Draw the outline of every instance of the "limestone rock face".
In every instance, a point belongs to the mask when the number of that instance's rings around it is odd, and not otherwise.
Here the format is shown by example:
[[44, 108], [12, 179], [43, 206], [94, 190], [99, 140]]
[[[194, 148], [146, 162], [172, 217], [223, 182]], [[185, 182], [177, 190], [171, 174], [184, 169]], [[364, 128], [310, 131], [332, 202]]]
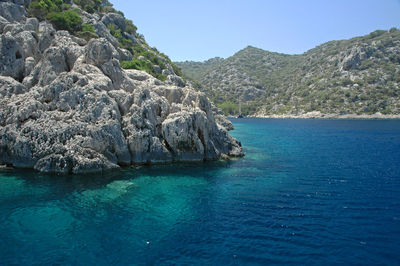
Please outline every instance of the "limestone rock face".
[[86, 59], [87, 63], [100, 67], [104, 64], [108, 62], [112, 59], [117, 56], [117, 52], [115, 48], [105, 39], [103, 38], [99, 38], [101, 39], [92, 39], [89, 43], [87, 47]]
[[24, 30], [14, 35], [17, 42], [22, 49], [25, 58], [27, 57], [31, 57], [38, 58], [38, 37], [35, 31], [26, 31]]
[[20, 4], [22, 3], [13, 3], [16, 1], [1, 1], [0, 4], [0, 16], [4, 18], [11, 23], [18, 22], [25, 20], [27, 18], [25, 17], [26, 13], [25, 8]]
[[7, 20], [1, 16], [0, 17], [0, 33], [2, 33], [4, 28], [7, 24], [9, 24], [8, 20]]
[[116, 13], [108, 13], [102, 17], [102, 18], [101, 22], [107, 26], [111, 24], [117, 25], [116, 26], [118, 30], [119, 28], [122, 32], [125, 31], [126, 25], [126, 23], [124, 17], [120, 14]]
[[[101, 171], [131, 164], [215, 159], [227, 156], [243, 156], [241, 144], [229, 135], [224, 127], [218, 124], [214, 116], [214, 108], [204, 94], [195, 91], [181, 82], [179, 77], [170, 74], [168, 82], [163, 82], [142, 71], [134, 70], [123, 70], [118, 63], [122, 53], [129, 57], [125, 51], [116, 49], [114, 44], [106, 38], [93, 39], [87, 43], [82, 41], [65, 31], [55, 31], [51, 25], [45, 22], [39, 23], [33, 19], [26, 20], [22, 17], [19, 22], [6, 18], [8, 30], [17, 32], [14, 38], [10, 32], [1, 34], [0, 45], [0, 163], [20, 167], [33, 168], [42, 172], [77, 173]], [[111, 15], [109, 19], [118, 19]]]
[[17, 79], [21, 79], [23, 74], [24, 68], [24, 54], [23, 50], [17, 42], [15, 38], [9, 34], [2, 34], [0, 37], [0, 75], [13, 77]]

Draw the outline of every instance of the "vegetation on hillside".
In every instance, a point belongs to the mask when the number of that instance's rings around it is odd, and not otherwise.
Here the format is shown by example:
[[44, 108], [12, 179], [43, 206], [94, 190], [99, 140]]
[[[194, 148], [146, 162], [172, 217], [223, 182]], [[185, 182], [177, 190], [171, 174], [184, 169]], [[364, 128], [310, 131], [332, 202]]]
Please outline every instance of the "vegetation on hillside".
[[[228, 114], [230, 109], [226, 107], [239, 102], [246, 103], [256, 109], [259, 114], [269, 115], [274, 114], [300, 114], [312, 111], [319, 111], [326, 114], [372, 114], [378, 112], [385, 114], [400, 114], [400, 31], [393, 28], [388, 31], [379, 30], [364, 36], [341, 41], [332, 41], [321, 45], [301, 55], [290, 55], [273, 53], [252, 47], [248, 47], [240, 51], [233, 56], [215, 64], [211, 68], [208, 62], [201, 63], [187, 62], [178, 63], [187, 77], [196, 81], [199, 85], [199, 89], [205, 91], [210, 98]], [[192, 73], [198, 69], [197, 76]]]
[[199, 80], [206, 74], [216, 68], [219, 64], [223, 62], [224, 58], [216, 57], [203, 62], [188, 61], [182, 62], [176, 62], [177, 66], [185, 69], [185, 74], [193, 80]]
[[[75, 8], [71, 0], [33, 0], [28, 7], [28, 12], [31, 17], [35, 17], [41, 20], [47, 20], [52, 23], [57, 30], [67, 30], [72, 34], [87, 40], [99, 37], [94, 25], [84, 24], [82, 18], [84, 11], [93, 14], [95, 13], [103, 15], [109, 13], [115, 13], [124, 16], [122, 12], [115, 10], [110, 2], [106, 0], [74, 0]], [[117, 39], [120, 47], [129, 51], [132, 55], [133, 59], [129, 61], [121, 61], [121, 67], [134, 69], [143, 70], [161, 80], [166, 80], [166, 74], [172, 72], [179, 76], [183, 76], [181, 71], [165, 54], [161, 53], [155, 48], [149, 46], [142, 35], [137, 32], [137, 28], [130, 20], [125, 19], [126, 28], [122, 29], [113, 24], [109, 24], [107, 27], [111, 35]], [[168, 69], [165, 75], [161, 71]]]

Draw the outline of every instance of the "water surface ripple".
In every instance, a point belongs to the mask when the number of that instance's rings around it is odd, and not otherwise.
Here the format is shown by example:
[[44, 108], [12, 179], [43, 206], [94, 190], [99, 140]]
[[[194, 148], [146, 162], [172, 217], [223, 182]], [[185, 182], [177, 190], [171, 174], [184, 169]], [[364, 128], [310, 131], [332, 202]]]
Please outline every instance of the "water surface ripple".
[[240, 160], [151, 166], [134, 167], [100, 175], [70, 176], [40, 174], [32, 171], [14, 170], [0, 170], [0, 265], [23, 264], [132, 265], [169, 265], [174, 264], [227, 265], [304, 264], [400, 264], [400, 121], [333, 120], [247, 119], [233, 119], [236, 129], [232, 134], [241, 140], [247, 155]]

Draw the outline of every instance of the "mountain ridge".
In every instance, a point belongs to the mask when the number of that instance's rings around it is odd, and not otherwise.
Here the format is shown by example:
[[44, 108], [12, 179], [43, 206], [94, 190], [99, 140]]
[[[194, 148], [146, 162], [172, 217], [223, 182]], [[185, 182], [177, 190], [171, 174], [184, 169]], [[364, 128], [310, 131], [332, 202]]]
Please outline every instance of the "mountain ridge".
[[239, 99], [246, 114], [261, 116], [279, 116], [300, 117], [312, 112], [322, 114], [318, 116], [337, 116], [344, 115], [365, 116], [377, 114], [392, 115], [400, 115], [399, 91], [400, 77], [400, 30], [393, 28], [388, 31], [378, 30], [364, 36], [355, 37], [347, 40], [331, 41], [319, 45], [301, 54], [292, 55], [266, 51], [252, 46], [248, 46], [205, 71], [201, 69], [202, 63], [196, 63], [196, 67], [202, 71], [200, 78], [193, 78], [192, 72], [195, 70], [190, 62], [176, 62], [187, 78], [197, 85], [197, 89], [205, 92], [225, 113], [231, 115], [237, 112]]

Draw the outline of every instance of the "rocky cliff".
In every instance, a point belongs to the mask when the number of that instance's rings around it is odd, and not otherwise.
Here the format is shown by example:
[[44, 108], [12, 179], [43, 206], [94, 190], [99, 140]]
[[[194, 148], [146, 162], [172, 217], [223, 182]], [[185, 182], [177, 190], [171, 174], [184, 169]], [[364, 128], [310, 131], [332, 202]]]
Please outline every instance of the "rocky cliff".
[[[188, 78], [196, 80], [200, 91], [204, 91], [211, 99], [228, 113], [237, 111], [237, 104], [240, 98], [242, 105], [242, 111], [248, 114], [256, 114], [264, 116], [305, 117], [309, 114], [320, 116], [344, 116], [381, 117], [380, 114], [391, 116], [400, 116], [400, 30], [394, 28], [388, 31], [378, 30], [367, 35], [346, 40], [325, 43], [300, 55], [291, 55], [269, 52], [253, 47], [248, 47], [240, 51], [231, 57], [213, 64], [208, 61], [203, 63], [193, 62], [185, 62], [177, 63]], [[195, 70], [201, 75], [192, 75]]]
[[[81, 35], [62, 30], [56, 30], [57, 24], [51, 23], [45, 18], [28, 17], [27, 8], [32, 6], [31, 1], [0, 1], [0, 164], [31, 168], [44, 172], [78, 173], [107, 170], [130, 164], [181, 161], [196, 161], [243, 155], [240, 143], [229, 135], [227, 129], [232, 125], [220, 115], [205, 95], [192, 89], [175, 73], [173, 65], [153, 49], [149, 48], [138, 35], [131, 37], [136, 49], [125, 49], [111, 31], [118, 27], [127, 40], [124, 30], [124, 20], [119, 13], [86, 12], [82, 7], [69, 1], [68, 9], [71, 4], [86, 25], [91, 25], [95, 30], [92, 35]], [[152, 58], [160, 59], [162, 67], [156, 65], [148, 72], [135, 69], [122, 69], [120, 65], [135, 59], [142, 66], [149, 65], [149, 59], [137, 52], [138, 48], [152, 54]]]

